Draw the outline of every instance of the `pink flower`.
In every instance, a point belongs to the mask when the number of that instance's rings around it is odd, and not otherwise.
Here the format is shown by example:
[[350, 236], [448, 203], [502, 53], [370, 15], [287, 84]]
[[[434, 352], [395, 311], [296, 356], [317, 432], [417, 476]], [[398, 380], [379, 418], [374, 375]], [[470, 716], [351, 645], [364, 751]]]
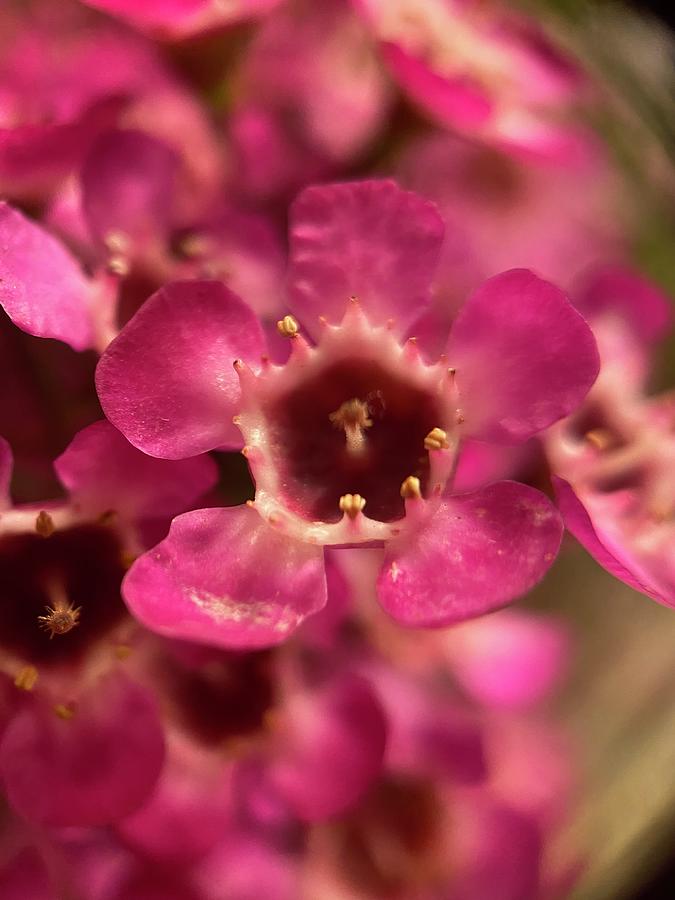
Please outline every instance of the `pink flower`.
[[323, 545], [385, 544], [384, 562], [378, 578], [378, 600], [397, 620], [410, 625], [444, 625], [502, 606], [538, 582], [557, 554], [561, 524], [549, 500], [530, 486], [500, 481], [472, 494], [453, 495], [451, 474], [463, 436], [502, 443], [524, 441], [576, 407], [597, 375], [597, 351], [589, 328], [559, 290], [524, 270], [512, 270], [489, 281], [470, 298], [455, 321], [443, 358], [427, 363], [417, 342], [401, 339], [429, 300], [430, 282], [442, 238], [442, 222], [431, 204], [385, 180], [307, 189], [292, 210], [289, 304], [316, 345], [310, 346], [292, 315], [280, 321], [280, 330], [291, 337], [291, 359], [280, 367], [265, 361], [262, 332], [251, 310], [219, 282], [185, 282], [168, 285], [149, 300], [105, 352], [97, 371], [98, 391], [107, 416], [139, 450], [173, 460], [218, 448], [243, 447], [256, 484], [256, 502], [237, 509], [202, 509], [175, 519], [168, 538], [134, 564], [124, 583], [125, 598], [139, 620], [161, 633], [224, 646], [246, 647], [277, 643], [326, 602]]
[[413, 140], [404, 150], [395, 169], [404, 187], [419, 192], [438, 204], [447, 226], [437, 278], [437, 287], [430, 309], [418, 325], [415, 333], [440, 339], [468, 293], [476, 289], [486, 278], [513, 267], [526, 267], [566, 290], [572, 290], [589, 269], [623, 260], [627, 254], [628, 222], [618, 198], [624, 196], [605, 151], [599, 144], [590, 144], [584, 157], [573, 162], [514, 158], [491, 148], [475, 144], [447, 134], [432, 134]]
[[[284, 5], [263, 23], [248, 48], [237, 76], [238, 88], [234, 116], [229, 125], [243, 165], [238, 165], [232, 187], [235, 192], [247, 188], [255, 194], [277, 194], [283, 190], [294, 192], [312, 180], [312, 173], [329, 172], [361, 155], [384, 125], [393, 101], [393, 92], [370, 39], [367, 28], [345, 0], [326, 0], [319, 4], [302, 2]], [[282, 153], [272, 153], [274, 139], [285, 145]]]
[[409, 97], [439, 124], [511, 152], [554, 158], [574, 157], [583, 143], [576, 126], [566, 120], [585, 83], [579, 69], [548, 41], [535, 22], [511, 10], [505, 3], [451, 0], [353, 0], [379, 41], [391, 72]]
[[177, 187], [183, 209], [212, 196], [222, 175], [223, 152], [205, 111], [191, 93], [162, 61], [157, 49], [134, 33], [67, 0], [55, 6], [48, 0], [32, 0], [2, 12], [0, 45], [2, 52], [0, 103], [0, 191], [9, 198], [40, 200], [49, 195], [80, 167], [102, 136], [116, 127], [140, 129], [179, 152], [182, 164]]
[[137, 3], [132, 0], [82, 0], [89, 6], [111, 14], [127, 22], [142, 31], [157, 37], [176, 40], [192, 36], [207, 30], [231, 25], [266, 14], [279, 4], [282, 0], [235, 0], [231, 2], [214, 4], [211, 0], [152, 0], [152, 2]]
[[598, 337], [602, 363], [600, 375], [583, 406], [572, 416], [550, 429], [544, 436], [544, 445], [555, 477], [555, 486], [560, 509], [571, 532], [603, 567], [630, 586], [667, 605], [675, 606], [675, 574], [672, 459], [675, 448], [673, 433], [675, 410], [671, 394], [649, 398], [643, 394], [650, 369], [652, 347], [668, 330], [672, 321], [671, 303], [659, 289], [629, 269], [615, 268], [598, 272], [580, 296], [578, 305], [590, 320]]
[[[163, 735], [153, 694], [129, 677], [116, 650], [135, 641], [138, 630], [125, 609], [119, 593], [127, 555], [140, 553], [144, 546], [143, 532], [186, 506], [215, 482], [214, 466], [208, 458], [175, 462], [155, 460], [136, 451], [104, 420], [81, 431], [54, 465], [68, 496], [66, 500], [11, 507], [7, 497], [0, 513], [0, 574], [5, 593], [5, 614], [0, 640], [0, 669], [15, 682], [14, 701], [6, 711], [0, 748], [0, 773], [12, 806], [26, 818], [51, 825], [100, 824], [126, 815], [145, 800], [163, 763]], [[1, 484], [8, 485], [11, 456], [3, 443]]]
[[32, 0], [15, 8], [5, 4], [2, 12], [0, 120], [0, 184], [3, 194], [15, 197], [41, 197], [81, 161], [95, 137], [113, 124], [134, 97], [160, 88], [167, 78], [158, 58], [150, 46], [111, 23], [100, 23], [80, 7], [66, 2], [57, 7], [43, 0]]

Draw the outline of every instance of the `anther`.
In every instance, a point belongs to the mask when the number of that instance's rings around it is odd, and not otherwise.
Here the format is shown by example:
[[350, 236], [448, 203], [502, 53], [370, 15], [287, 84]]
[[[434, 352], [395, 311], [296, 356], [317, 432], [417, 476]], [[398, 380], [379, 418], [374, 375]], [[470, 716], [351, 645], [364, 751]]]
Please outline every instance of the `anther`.
[[38, 616], [38, 621], [43, 629], [50, 632], [50, 640], [56, 635], [66, 634], [79, 624], [80, 614], [81, 607], [74, 608], [71, 604], [63, 602], [55, 602], [53, 606], [46, 606], [47, 615], [42, 616]]
[[345, 433], [347, 448], [350, 453], [361, 453], [365, 447], [365, 429], [371, 427], [373, 423], [370, 417], [370, 411], [367, 403], [355, 397], [342, 403], [338, 409], [329, 415], [329, 419], [336, 428], [342, 428]]
[[41, 510], [36, 518], [35, 527], [37, 534], [45, 538], [51, 537], [55, 530], [55, 524], [50, 514], [44, 510]]
[[454, 378], [456, 374], [456, 368], [454, 367], [449, 367], [447, 371], [449, 376]]
[[61, 719], [66, 721], [72, 719], [75, 713], [73, 707], [69, 705], [63, 704], [58, 704], [54, 706], [54, 713]]
[[434, 450], [449, 449], [449, 444], [447, 438], [447, 433], [442, 429], [438, 427], [434, 427], [427, 435], [424, 440], [424, 448], [429, 451]]
[[354, 519], [361, 512], [362, 512], [366, 504], [365, 498], [358, 494], [345, 494], [340, 497], [339, 504], [339, 509], [350, 518]]
[[295, 337], [298, 333], [299, 328], [297, 320], [292, 315], [287, 315], [277, 322], [277, 328], [280, 334], [285, 337]]
[[609, 448], [612, 443], [612, 437], [609, 431], [601, 428], [597, 428], [588, 431], [584, 436], [586, 441], [599, 451], [603, 451]]
[[115, 230], [111, 230], [103, 237], [103, 242], [107, 250], [114, 254], [122, 254], [127, 253], [130, 248], [130, 239], [128, 235], [121, 231]]
[[400, 489], [400, 494], [403, 499], [421, 499], [421, 492], [420, 479], [414, 476], [408, 476], [402, 483]]
[[109, 258], [107, 262], [107, 270], [112, 274], [122, 278], [126, 277], [129, 274], [130, 268], [128, 261], [123, 257], [118, 255], [114, 255]]
[[14, 685], [21, 690], [32, 691], [37, 683], [39, 676], [38, 671], [33, 665], [28, 665], [21, 668], [14, 679]]

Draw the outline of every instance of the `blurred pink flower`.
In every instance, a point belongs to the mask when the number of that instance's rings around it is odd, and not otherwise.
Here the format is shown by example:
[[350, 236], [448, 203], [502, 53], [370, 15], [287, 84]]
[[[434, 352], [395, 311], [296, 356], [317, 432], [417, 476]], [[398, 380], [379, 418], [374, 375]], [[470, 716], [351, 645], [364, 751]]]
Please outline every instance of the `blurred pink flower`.
[[548, 40], [537, 23], [503, 3], [462, 0], [353, 0], [381, 45], [383, 56], [396, 80], [415, 103], [437, 123], [506, 151], [550, 158], [574, 158], [583, 147], [585, 139], [570, 114], [583, 95], [586, 81], [576, 63], [569, 59]]
[[118, 593], [125, 569], [124, 556], [142, 551], [144, 529], [183, 509], [214, 484], [215, 470], [209, 458], [172, 462], [155, 460], [138, 452], [105, 420], [81, 431], [54, 465], [69, 496], [64, 500], [12, 507], [7, 492], [12, 459], [7, 445], [3, 443], [1, 460], [4, 506], [0, 512], [0, 571], [6, 599], [4, 624], [0, 638], [0, 666], [4, 675], [13, 678], [17, 689], [2, 721], [3, 736], [0, 745], [0, 770], [11, 804], [26, 818], [51, 825], [102, 824], [127, 814], [146, 800], [163, 761], [163, 735], [153, 695], [128, 677], [114, 651], [136, 631]]
[[602, 359], [600, 375], [584, 404], [573, 416], [552, 427], [544, 436], [544, 444], [554, 474], [559, 505], [569, 529], [604, 568], [629, 585], [668, 606], [675, 606], [675, 556], [673, 552], [675, 485], [672, 474], [675, 410], [672, 394], [650, 397], [645, 395], [653, 346], [668, 331], [672, 321], [671, 301], [653, 284], [626, 268], [615, 268], [598, 271], [578, 297], [578, 306], [594, 327]]

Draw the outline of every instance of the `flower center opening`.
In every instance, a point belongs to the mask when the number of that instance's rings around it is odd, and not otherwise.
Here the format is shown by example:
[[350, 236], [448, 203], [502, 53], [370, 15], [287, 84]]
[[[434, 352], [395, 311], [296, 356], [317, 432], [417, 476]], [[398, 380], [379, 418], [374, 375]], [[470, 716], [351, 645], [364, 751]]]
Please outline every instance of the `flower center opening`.
[[0, 643], [2, 649], [28, 663], [46, 665], [78, 662], [91, 646], [106, 635], [126, 617], [126, 608], [120, 596], [120, 584], [125, 571], [118, 539], [110, 529], [100, 526], [81, 526], [53, 533], [49, 538], [31, 534], [7, 536], [0, 543], [0, 595], [3, 611], [3, 625]]
[[428, 476], [428, 456], [425, 452], [425, 438], [441, 419], [441, 411], [436, 397], [385, 370], [381, 365], [364, 360], [345, 360], [331, 366], [290, 391], [266, 410], [271, 429], [273, 456], [282, 473], [282, 497], [289, 509], [310, 520], [337, 522], [341, 517], [340, 498], [345, 495], [359, 495], [367, 500], [367, 516], [387, 523], [402, 517], [405, 511], [400, 492], [402, 482], [411, 475], [419, 478], [424, 490]]

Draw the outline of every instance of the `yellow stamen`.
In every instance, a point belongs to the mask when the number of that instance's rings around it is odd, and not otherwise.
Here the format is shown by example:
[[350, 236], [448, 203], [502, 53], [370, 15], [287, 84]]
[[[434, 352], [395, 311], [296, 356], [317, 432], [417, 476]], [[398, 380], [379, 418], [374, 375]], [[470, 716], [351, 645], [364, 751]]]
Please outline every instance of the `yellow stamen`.
[[362, 512], [366, 504], [366, 500], [358, 494], [345, 494], [340, 497], [339, 504], [339, 509], [350, 518], [354, 519], [361, 512]]
[[447, 433], [442, 429], [438, 427], [434, 427], [427, 435], [424, 440], [424, 446], [427, 451], [434, 450], [449, 449], [449, 444], [447, 438]]
[[585, 435], [586, 441], [599, 451], [603, 451], [609, 448], [612, 443], [612, 437], [609, 431], [601, 428], [597, 428], [588, 431]]
[[35, 529], [38, 535], [45, 538], [49, 537], [55, 532], [55, 525], [51, 516], [51, 515], [44, 510], [41, 510], [36, 518]]
[[14, 679], [14, 685], [21, 690], [32, 691], [36, 684], [39, 677], [38, 671], [33, 665], [28, 665], [21, 668]]
[[420, 479], [414, 476], [409, 476], [401, 483], [400, 494], [403, 499], [421, 499], [421, 492]]
[[54, 706], [54, 711], [57, 716], [62, 719], [66, 721], [72, 719], [75, 713], [73, 707], [65, 704], [58, 704]]
[[299, 328], [297, 321], [292, 315], [287, 315], [277, 322], [277, 328], [280, 334], [285, 337], [294, 337], [297, 335]]

